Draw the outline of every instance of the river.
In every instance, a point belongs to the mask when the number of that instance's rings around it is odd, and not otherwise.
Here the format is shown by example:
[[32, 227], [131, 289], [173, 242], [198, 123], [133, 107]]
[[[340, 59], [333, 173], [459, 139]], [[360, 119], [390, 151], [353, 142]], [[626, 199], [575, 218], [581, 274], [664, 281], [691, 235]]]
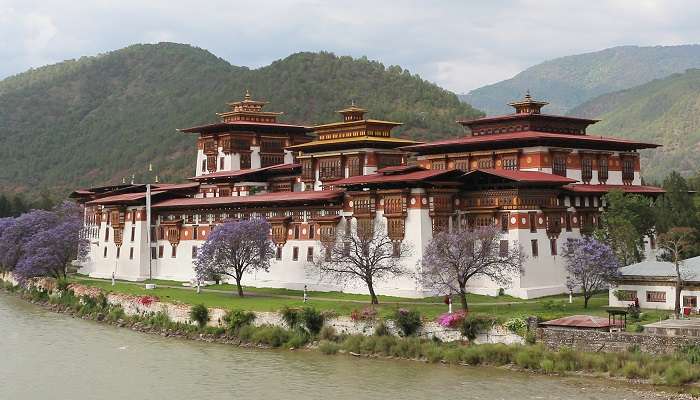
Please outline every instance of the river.
[[317, 352], [249, 349], [149, 335], [51, 312], [26, 302], [12, 295], [0, 292], [0, 399], [92, 399], [109, 400], [166, 399], [170, 400], [191, 399], [240, 399], [295, 400], [318, 399], [340, 400], [391, 399], [631, 399], [639, 397], [629, 386], [612, 385], [606, 380], [575, 378], [555, 378], [482, 367], [475, 368], [425, 364], [409, 361], [373, 360], [343, 356], [324, 356]]

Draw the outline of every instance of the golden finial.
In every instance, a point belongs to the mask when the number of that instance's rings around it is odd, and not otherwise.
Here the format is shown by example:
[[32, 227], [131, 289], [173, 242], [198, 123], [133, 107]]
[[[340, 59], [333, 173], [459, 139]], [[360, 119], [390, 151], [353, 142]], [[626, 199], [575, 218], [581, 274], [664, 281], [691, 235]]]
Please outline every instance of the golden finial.
[[153, 171], [152, 163], [149, 163], [148, 171], [151, 172]]
[[528, 89], [527, 88], [525, 98], [526, 100], [530, 100], [531, 98], [530, 90]]
[[122, 184], [126, 184], [126, 179], [124, 176], [122, 179]]
[[251, 99], [251, 95], [249, 90], [247, 89], [246, 88], [245, 99], [245, 100], [249, 100]]
[[155, 182], [153, 183], [159, 183], [159, 179], [157, 174], [155, 177]]

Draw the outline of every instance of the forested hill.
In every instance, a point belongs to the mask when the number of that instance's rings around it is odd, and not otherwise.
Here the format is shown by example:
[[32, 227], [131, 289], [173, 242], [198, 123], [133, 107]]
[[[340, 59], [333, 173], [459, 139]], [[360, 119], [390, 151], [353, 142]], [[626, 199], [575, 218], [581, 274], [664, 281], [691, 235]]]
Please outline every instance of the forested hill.
[[658, 182], [673, 169], [687, 175], [696, 175], [700, 169], [700, 69], [691, 69], [681, 74], [676, 74], [629, 89], [600, 96], [585, 103], [571, 110], [571, 115], [603, 119], [588, 129], [590, 133], [609, 134], [663, 144], [661, 148], [651, 151], [643, 152], [644, 177]]
[[86, 57], [36, 69], [0, 81], [0, 192], [17, 191], [38, 192], [46, 188], [56, 194], [64, 194], [75, 187], [118, 182], [122, 177], [143, 174], [151, 162], [163, 180], [180, 180], [193, 174], [195, 135], [177, 133], [174, 129], [217, 121], [214, 113], [226, 110], [225, 103], [241, 99], [246, 89], [250, 89], [254, 98], [269, 101], [268, 110], [284, 112], [281, 122], [315, 124], [337, 121], [339, 117], [335, 112], [353, 101], [370, 110], [369, 117], [399, 121], [405, 124], [397, 130], [400, 136], [421, 139], [436, 139], [463, 133], [454, 120], [481, 116], [480, 112], [459, 101], [457, 96], [396, 66], [388, 67], [365, 58], [338, 57], [330, 53], [298, 53], [258, 69], [234, 66], [204, 50], [181, 44], [161, 43], [153, 45], [136, 45], [95, 57]]
[[550, 102], [547, 112], [561, 115], [576, 106], [599, 95], [637, 86], [658, 78], [662, 78], [674, 73], [681, 73], [690, 68], [700, 68], [700, 45], [683, 45], [681, 46], [660, 46], [648, 47], [628, 46], [616, 47], [594, 52], [563, 57], [544, 62], [524, 70], [512, 78], [471, 91], [469, 94], [460, 96], [462, 100], [490, 115], [511, 112], [506, 103], [522, 97], [526, 90], [530, 90], [533, 96]]

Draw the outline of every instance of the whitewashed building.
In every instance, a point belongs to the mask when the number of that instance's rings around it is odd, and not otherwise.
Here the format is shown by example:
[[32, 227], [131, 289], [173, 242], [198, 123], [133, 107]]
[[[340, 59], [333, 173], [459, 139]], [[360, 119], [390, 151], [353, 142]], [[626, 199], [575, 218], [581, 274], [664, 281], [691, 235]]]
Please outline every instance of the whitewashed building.
[[[528, 257], [525, 265], [506, 292], [519, 297], [529, 298], [565, 292], [566, 273], [559, 252], [564, 241], [592, 231], [599, 222], [603, 195], [612, 190], [656, 196], [663, 190], [641, 184], [638, 150], [658, 145], [586, 134], [586, 127], [596, 120], [541, 114], [544, 103], [529, 98], [513, 104], [514, 114], [460, 122], [468, 131], [467, 136], [424, 144], [393, 136], [392, 130], [401, 123], [366, 118], [366, 110], [353, 106], [340, 111], [342, 121], [311, 127], [278, 123], [278, 113], [263, 111], [265, 103], [252, 100], [248, 93], [244, 100], [228, 104], [231, 110], [218, 114], [220, 122], [181, 130], [179, 134], [198, 134], [195, 173], [188, 184], [151, 184], [151, 220], [148, 224], [146, 184], [119, 185], [77, 190], [71, 195], [85, 206], [85, 225], [91, 239], [90, 257], [81, 270], [97, 277], [143, 280], [149, 277], [187, 281], [193, 278], [193, 258], [213, 228], [225, 220], [264, 216], [272, 225], [271, 237], [278, 249], [270, 271], [252, 274], [244, 284], [258, 286], [365, 292], [363, 284], [341, 288], [323, 281], [309, 267], [309, 262], [320, 250], [321, 242], [358, 225], [381, 221], [393, 242], [410, 244], [415, 250], [402, 261], [410, 271], [418, 268], [423, 248], [437, 231], [495, 224], [503, 230], [502, 247], [520, 243]], [[380, 294], [420, 297], [428, 294], [412, 276], [380, 281], [375, 287]], [[501, 289], [492, 282], [474, 281], [470, 291], [494, 295]], [[650, 248], [654, 247], [653, 238], [646, 238]]]

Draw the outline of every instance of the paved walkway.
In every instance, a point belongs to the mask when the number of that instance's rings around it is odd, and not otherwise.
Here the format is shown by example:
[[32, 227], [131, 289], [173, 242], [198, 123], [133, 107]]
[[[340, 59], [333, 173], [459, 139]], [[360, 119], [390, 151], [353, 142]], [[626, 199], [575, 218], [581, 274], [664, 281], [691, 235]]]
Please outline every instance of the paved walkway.
[[[277, 294], [271, 293], [248, 292], [244, 291], [244, 296], [255, 297], [265, 297], [289, 299], [299, 300], [301, 296]], [[321, 301], [325, 301], [368, 304], [367, 300], [335, 298], [309, 295], [309, 299]], [[538, 300], [524, 300], [522, 301], [500, 302], [472, 302], [471, 305], [487, 306], [510, 305], [533, 303], [538, 303]], [[430, 305], [444, 305], [443, 302], [398, 301], [385, 300], [381, 303], [388, 304]], [[156, 284], [157, 287], [177, 289], [188, 290], [196, 290], [196, 287], [191, 287], [172, 285], [168, 285]], [[200, 291], [220, 293], [233, 293], [229, 290], [217, 289], [202, 287]], [[80, 276], [79, 279], [101, 282], [110, 282], [110, 280]], [[143, 282], [137, 282], [118, 280], [118, 283], [138, 285], [143, 285]]]

